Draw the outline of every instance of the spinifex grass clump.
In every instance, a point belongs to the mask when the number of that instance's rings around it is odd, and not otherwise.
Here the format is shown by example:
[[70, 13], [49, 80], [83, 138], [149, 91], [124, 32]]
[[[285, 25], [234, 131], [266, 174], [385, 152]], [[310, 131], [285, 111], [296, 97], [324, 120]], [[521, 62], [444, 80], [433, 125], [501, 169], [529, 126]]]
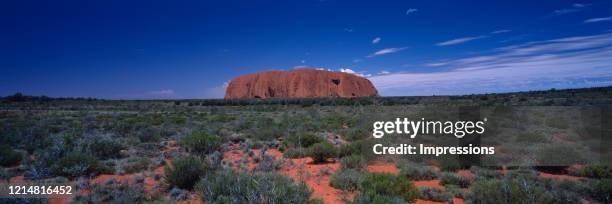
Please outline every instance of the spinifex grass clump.
[[220, 171], [210, 173], [200, 180], [196, 186], [196, 190], [202, 197], [206, 203], [308, 203], [311, 191], [305, 184], [295, 184], [292, 179], [275, 173], [267, 172], [259, 172], [251, 173], [228, 171]]
[[371, 203], [392, 202], [399, 198], [409, 202], [411, 202], [420, 197], [420, 191], [407, 178], [387, 173], [367, 173], [363, 178], [359, 186], [359, 195], [357, 195], [355, 199], [357, 203]]
[[189, 134], [181, 139], [181, 144], [190, 152], [198, 154], [202, 154], [202, 155], [211, 153], [220, 149], [222, 142], [221, 138], [217, 136], [207, 133], [203, 131], [196, 131]]
[[331, 175], [330, 180], [330, 185], [335, 188], [339, 189], [352, 191], [357, 189], [362, 181], [362, 178], [364, 174], [364, 172], [354, 169], [344, 169], [342, 170], [337, 172]]
[[173, 160], [172, 165], [165, 166], [165, 179], [167, 183], [171, 186], [175, 186], [184, 189], [192, 189], [195, 184], [206, 172], [206, 168], [203, 162], [196, 158], [197, 157], [188, 156], [186, 157], [180, 157]]
[[112, 173], [112, 170], [102, 164], [93, 156], [81, 153], [71, 153], [60, 159], [51, 166], [51, 169], [54, 174], [59, 176], [72, 177], [84, 176], [92, 174], [107, 173]]
[[415, 180], [429, 180], [434, 179], [438, 177], [438, 175], [436, 171], [433, 167], [429, 166], [423, 166], [419, 164], [413, 163], [401, 163], [399, 166], [400, 170], [400, 174], [398, 175], [404, 176], [410, 179]]
[[326, 141], [325, 141], [313, 145], [309, 147], [307, 155], [311, 157], [315, 163], [320, 163], [325, 162], [330, 158], [332, 158], [336, 156], [337, 152], [335, 147], [330, 143]]

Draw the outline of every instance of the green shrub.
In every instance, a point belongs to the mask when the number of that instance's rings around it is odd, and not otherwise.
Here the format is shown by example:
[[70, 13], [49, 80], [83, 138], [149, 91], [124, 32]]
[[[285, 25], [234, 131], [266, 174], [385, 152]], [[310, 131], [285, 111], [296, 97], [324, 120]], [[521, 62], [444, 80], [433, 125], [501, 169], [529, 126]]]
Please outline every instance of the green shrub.
[[151, 126], [147, 126], [142, 130], [137, 133], [137, 137], [139, 138], [140, 142], [159, 142], [161, 138], [161, 130], [158, 128], [153, 127]]
[[407, 201], [411, 202], [416, 199], [420, 197], [420, 191], [407, 178], [387, 173], [368, 173], [364, 175], [364, 176], [362, 181], [359, 186], [359, 190], [364, 194], [371, 198], [376, 198], [376, 195], [393, 196], [397, 196], [402, 198]]
[[557, 186], [550, 182], [552, 180], [547, 180], [528, 174], [517, 174], [513, 176], [509, 175], [502, 179], [498, 179], [480, 180], [473, 183], [470, 188], [471, 192], [467, 194], [466, 199], [473, 203], [580, 203], [580, 197], [575, 192], [571, 192]]
[[599, 180], [595, 180], [589, 183], [591, 191], [590, 193], [593, 198], [603, 203], [611, 203], [612, 201], [612, 179], [603, 179]]
[[295, 184], [292, 179], [272, 172], [259, 172], [251, 173], [228, 171], [219, 170], [206, 176], [200, 180], [196, 186], [196, 190], [204, 200], [205, 203], [307, 203], [311, 194], [311, 190], [304, 184]]
[[452, 173], [443, 173], [441, 177], [440, 182], [442, 185], [446, 185], [450, 184], [459, 186], [463, 188], [467, 188], [470, 185], [471, 181], [469, 178]]
[[446, 188], [446, 192], [450, 193], [453, 197], [458, 197], [463, 198], [464, 196], [464, 192], [461, 187], [460, 187], [456, 185], [449, 184], [444, 186]]
[[335, 157], [336, 153], [336, 148], [330, 143], [326, 141], [323, 142], [315, 144], [308, 148], [307, 155], [311, 157], [312, 157], [313, 161], [316, 163], [326, 162], [329, 158], [331, 158]]
[[301, 134], [300, 133], [296, 134], [292, 134], [290, 135], [283, 141], [287, 147], [301, 147], [306, 148], [311, 146], [317, 143], [323, 142], [323, 139], [311, 133], [305, 133]]
[[120, 151], [125, 148], [124, 147], [121, 143], [115, 140], [108, 138], [103, 138], [95, 140], [89, 145], [89, 150], [92, 154], [98, 158], [103, 159], [116, 158], [120, 157]]
[[434, 179], [438, 177], [436, 170], [433, 167], [429, 166], [421, 166], [417, 164], [411, 163], [404, 163], [406, 164], [401, 164], [399, 165], [400, 171], [399, 175], [406, 177], [412, 180], [429, 180]]
[[299, 148], [292, 148], [286, 149], [283, 153], [283, 157], [288, 158], [302, 158], [307, 156], [307, 149], [301, 148], [297, 147]]
[[220, 137], [212, 135], [202, 131], [193, 132], [182, 138], [181, 145], [185, 147], [190, 152], [201, 154], [207, 154], [211, 153], [220, 149], [222, 142]]
[[338, 157], [343, 157], [353, 155], [361, 155], [362, 151], [361, 150], [363, 144], [362, 140], [356, 140], [358, 141], [354, 141], [348, 144], [342, 145], [338, 147]]
[[6, 166], [4, 167], [12, 166], [19, 164], [22, 158], [21, 154], [15, 151], [14, 151], [12, 147], [8, 145], [0, 145], [0, 166]]
[[452, 200], [453, 196], [454, 195], [448, 192], [444, 192], [438, 188], [422, 187], [421, 186], [420, 191], [421, 196], [420, 198], [424, 200], [429, 200], [433, 201], [446, 202], [450, 200]]
[[55, 175], [67, 177], [75, 177], [88, 175], [92, 174], [107, 173], [112, 173], [111, 169], [103, 165], [93, 156], [81, 153], [72, 153], [61, 158], [51, 166], [51, 170]]
[[349, 155], [351, 156], [347, 156], [340, 159], [340, 161], [342, 168], [347, 169], [363, 169], [367, 167], [367, 161], [359, 155]]
[[147, 196], [142, 185], [134, 185], [118, 184], [112, 183], [114, 184], [104, 185], [102, 184], [93, 186], [92, 192], [87, 195], [79, 195], [74, 198], [74, 203], [143, 203], [147, 202], [154, 201], [153, 197]]
[[612, 178], [612, 169], [610, 166], [602, 165], [587, 165], [575, 171], [570, 171], [569, 173], [576, 176], [580, 176], [592, 178]]
[[501, 178], [503, 175], [503, 174], [495, 170], [487, 169], [488, 168], [475, 167], [475, 166], [471, 168], [471, 170], [475, 176], [475, 179], [478, 180], [497, 179]]
[[172, 186], [175, 186], [179, 188], [191, 190], [200, 177], [203, 176], [206, 171], [206, 167], [205, 167], [203, 162], [196, 158], [191, 156], [184, 157], [180, 157], [173, 160], [171, 165], [167, 165], [165, 168], [165, 178], [166, 182]]
[[361, 181], [363, 173], [357, 170], [353, 169], [343, 169], [331, 175], [330, 180], [330, 185], [335, 188], [339, 189], [352, 191], [357, 189]]

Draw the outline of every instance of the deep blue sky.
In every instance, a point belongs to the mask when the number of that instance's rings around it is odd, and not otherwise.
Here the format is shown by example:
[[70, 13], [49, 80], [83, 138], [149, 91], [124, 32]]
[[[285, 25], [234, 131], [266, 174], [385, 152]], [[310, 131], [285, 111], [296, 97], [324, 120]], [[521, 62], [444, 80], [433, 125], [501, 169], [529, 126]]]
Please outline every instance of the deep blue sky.
[[352, 72], [369, 77], [383, 95], [407, 95], [462, 94], [612, 85], [612, 1], [449, 1], [346, 1], [326, 0], [292, 1], [26, 1], [0, 2], [0, 96], [19, 92], [32, 95], [94, 97], [115, 99], [154, 98], [219, 98], [223, 96], [224, 84], [237, 75], [273, 69], [289, 69], [305, 66]]

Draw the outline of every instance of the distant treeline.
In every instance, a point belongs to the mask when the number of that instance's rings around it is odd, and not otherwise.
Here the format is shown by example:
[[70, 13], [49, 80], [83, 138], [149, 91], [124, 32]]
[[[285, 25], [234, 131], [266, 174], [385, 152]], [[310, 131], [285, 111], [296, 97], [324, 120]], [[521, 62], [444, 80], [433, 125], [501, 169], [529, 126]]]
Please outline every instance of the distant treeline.
[[[464, 95], [458, 96], [404, 96], [382, 97], [362, 97], [348, 98], [328, 97], [306, 98], [277, 98], [255, 99], [192, 99], [170, 100], [110, 100], [91, 98], [55, 98], [44, 96], [29, 96], [18, 93], [13, 95], [0, 98], [3, 103], [26, 102], [72, 101], [96, 101], [119, 102], [123, 101], [160, 102], [170, 103], [176, 106], [236, 106], [259, 105], [296, 105], [307, 106], [318, 105], [323, 106], [346, 105], [399, 105], [422, 104], [436, 104], [442, 102], [464, 102], [467, 104], [479, 105], [522, 104], [528, 103], [532, 105], [549, 105], [575, 105], [576, 100], [583, 99], [603, 99], [607, 101], [612, 98], [612, 86], [605, 87], [584, 88], [576, 89], [565, 89], [559, 90], [553, 89], [542, 91], [537, 91]], [[565, 102], [560, 102], [552, 99], [564, 99]]]

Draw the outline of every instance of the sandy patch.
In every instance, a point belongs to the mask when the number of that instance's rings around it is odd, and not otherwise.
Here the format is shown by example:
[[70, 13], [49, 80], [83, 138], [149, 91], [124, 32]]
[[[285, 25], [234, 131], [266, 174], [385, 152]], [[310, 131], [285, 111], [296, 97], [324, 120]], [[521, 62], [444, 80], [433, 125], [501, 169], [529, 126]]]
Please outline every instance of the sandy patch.
[[567, 175], [553, 174], [541, 172], [539, 174], [540, 177], [552, 179], [559, 180], [566, 180], [581, 181], [586, 179], [585, 177], [573, 176]]
[[414, 185], [417, 187], [426, 187], [435, 188], [443, 190], [445, 190], [445, 188], [444, 186], [440, 184], [440, 180], [439, 179], [436, 179], [432, 180], [421, 180], [413, 181]]
[[367, 166], [367, 168], [369, 172], [388, 173], [395, 174], [399, 174], [400, 170], [395, 164], [385, 163], [379, 162], [375, 162], [371, 164]]

